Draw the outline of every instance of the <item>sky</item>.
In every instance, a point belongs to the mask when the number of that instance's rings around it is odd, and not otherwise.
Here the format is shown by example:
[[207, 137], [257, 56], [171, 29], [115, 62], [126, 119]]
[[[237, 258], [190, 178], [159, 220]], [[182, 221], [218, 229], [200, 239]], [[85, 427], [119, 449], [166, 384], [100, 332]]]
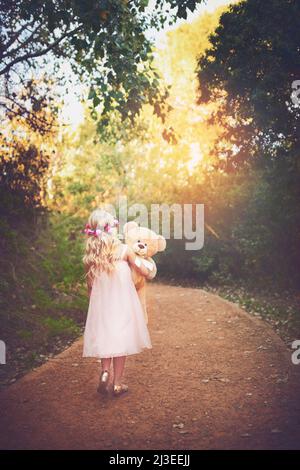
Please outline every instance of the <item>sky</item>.
[[[187, 22], [191, 22], [205, 12], [210, 13], [220, 6], [232, 3], [232, 0], [207, 0], [199, 5], [193, 13], [190, 12], [186, 20], [182, 19], [178, 19], [171, 27], [169, 26], [160, 31], [153, 30], [149, 30], [147, 37], [153, 40], [155, 46], [159, 48], [164, 46], [164, 41], [167, 32], [177, 27], [181, 24]], [[83, 122], [83, 105], [80, 103], [76, 94], [76, 89], [73, 90], [68, 90], [68, 94], [64, 98], [65, 103], [61, 113], [62, 119], [70, 128], [70, 130], [75, 130], [79, 124]], [[149, 9], [153, 9], [156, 2], [156, 0], [150, 0]], [[66, 73], [70, 73], [68, 64], [65, 63]]]
[[[204, 0], [202, 4], [198, 5], [195, 11], [193, 12], [188, 11], [187, 19], [178, 19], [171, 27], [167, 27], [160, 31], [151, 30], [149, 33], [150, 38], [154, 39], [155, 45], [159, 47], [160, 43], [165, 38], [166, 32], [176, 28], [183, 23], [191, 22], [202, 14], [205, 13], [211, 13], [219, 7], [223, 5], [228, 5], [236, 0]], [[154, 8], [153, 6], [157, 0], [150, 0], [149, 5], [150, 10]]]

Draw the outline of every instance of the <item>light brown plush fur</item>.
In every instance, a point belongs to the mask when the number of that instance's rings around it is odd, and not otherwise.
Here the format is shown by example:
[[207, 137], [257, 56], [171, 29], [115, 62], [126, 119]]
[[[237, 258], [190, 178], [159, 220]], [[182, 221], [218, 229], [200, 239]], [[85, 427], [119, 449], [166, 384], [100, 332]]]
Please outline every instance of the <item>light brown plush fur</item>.
[[157, 272], [156, 264], [152, 258], [157, 252], [164, 251], [166, 247], [166, 241], [164, 237], [145, 227], [141, 227], [135, 222], [128, 222], [124, 227], [125, 243], [130, 246], [139, 257], [146, 267], [152, 266], [152, 270], [149, 269], [149, 275], [145, 277], [136, 269], [131, 267], [132, 276], [138, 294], [143, 307], [146, 322], [148, 323], [148, 318], [146, 302], [146, 279], [150, 280], [154, 278]]

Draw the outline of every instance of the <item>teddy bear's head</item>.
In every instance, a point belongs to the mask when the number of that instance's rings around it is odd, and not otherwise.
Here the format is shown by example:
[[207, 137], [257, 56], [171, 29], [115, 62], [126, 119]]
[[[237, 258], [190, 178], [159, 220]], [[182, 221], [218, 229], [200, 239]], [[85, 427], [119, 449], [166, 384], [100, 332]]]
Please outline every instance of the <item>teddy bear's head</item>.
[[127, 244], [132, 248], [134, 252], [143, 257], [150, 257], [154, 256], [157, 252], [164, 251], [166, 247], [166, 241], [164, 237], [145, 227], [141, 227], [135, 222], [129, 222], [124, 225], [125, 243]]

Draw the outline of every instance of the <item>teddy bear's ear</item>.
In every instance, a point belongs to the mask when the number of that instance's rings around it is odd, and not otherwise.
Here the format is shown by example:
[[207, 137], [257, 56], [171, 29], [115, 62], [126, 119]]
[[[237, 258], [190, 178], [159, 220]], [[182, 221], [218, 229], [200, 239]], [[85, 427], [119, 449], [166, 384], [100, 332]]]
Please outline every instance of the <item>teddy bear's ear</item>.
[[124, 225], [123, 232], [125, 234], [127, 234], [129, 230], [133, 229], [134, 228], [138, 227], [138, 224], [136, 222], [132, 221], [130, 222], [129, 222]]
[[158, 237], [158, 251], [164, 251], [166, 247], [166, 241], [164, 237], [160, 235]]

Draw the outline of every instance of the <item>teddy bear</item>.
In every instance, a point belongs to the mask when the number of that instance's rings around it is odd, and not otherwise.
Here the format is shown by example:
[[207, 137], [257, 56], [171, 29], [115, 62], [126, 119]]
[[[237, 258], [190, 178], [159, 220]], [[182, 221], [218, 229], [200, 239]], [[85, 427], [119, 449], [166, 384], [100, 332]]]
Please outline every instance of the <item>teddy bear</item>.
[[152, 257], [158, 252], [164, 251], [166, 247], [166, 241], [164, 237], [145, 227], [140, 227], [136, 222], [132, 221], [125, 224], [124, 228], [125, 242], [138, 255], [136, 261], [137, 266], [141, 265], [142, 262], [149, 272], [148, 276], [143, 276], [138, 270], [131, 266], [132, 277], [144, 311], [144, 316], [147, 324], [148, 322], [148, 317], [146, 303], [146, 279], [149, 280], [153, 279], [156, 275], [157, 269], [156, 265]]

